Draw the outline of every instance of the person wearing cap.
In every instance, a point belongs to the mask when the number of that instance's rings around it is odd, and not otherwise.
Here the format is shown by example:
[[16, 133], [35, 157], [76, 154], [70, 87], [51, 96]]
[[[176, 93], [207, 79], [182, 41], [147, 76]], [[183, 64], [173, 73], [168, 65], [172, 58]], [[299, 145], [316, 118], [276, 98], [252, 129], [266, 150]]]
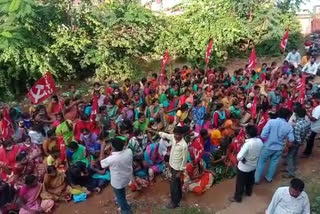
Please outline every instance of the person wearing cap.
[[186, 131], [186, 127], [176, 126], [174, 129], [174, 134], [168, 134], [163, 132], [159, 132], [160, 138], [165, 138], [169, 140], [169, 145], [171, 145], [170, 157], [169, 158], [169, 163], [171, 170], [172, 176], [170, 185], [171, 197], [171, 202], [167, 206], [167, 208], [172, 209], [179, 207], [179, 204], [182, 197], [182, 186], [181, 177], [183, 173], [186, 168], [187, 161], [188, 147], [186, 142], [184, 138], [184, 134]]
[[314, 142], [316, 135], [320, 133], [320, 93], [318, 93], [313, 96], [313, 101], [316, 105], [316, 107], [312, 110], [312, 114], [310, 115], [311, 125], [311, 133], [308, 138], [307, 141], [307, 143], [302, 157], [305, 158], [309, 158], [312, 153]]

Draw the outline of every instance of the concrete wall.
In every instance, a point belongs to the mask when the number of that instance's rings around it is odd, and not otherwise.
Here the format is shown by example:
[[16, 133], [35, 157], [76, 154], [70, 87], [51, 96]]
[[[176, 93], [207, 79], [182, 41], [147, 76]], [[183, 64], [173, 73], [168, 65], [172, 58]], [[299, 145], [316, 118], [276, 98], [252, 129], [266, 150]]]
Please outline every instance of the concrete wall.
[[[306, 12], [306, 13], [301, 12], [297, 14], [297, 17], [302, 27], [301, 32], [303, 33], [301, 34], [307, 35], [311, 33], [312, 33], [312, 23], [313, 19], [317, 18], [318, 20], [320, 17], [320, 5], [315, 5], [313, 8], [313, 10], [309, 12], [312, 12], [312, 14]], [[320, 3], [320, 0], [319, 1]]]
[[297, 16], [297, 17], [301, 25], [302, 29], [301, 28], [301, 32], [303, 35], [307, 35], [313, 32], [310, 31], [312, 31], [312, 27], [311, 23], [313, 18], [311, 15], [301, 15], [303, 14]]

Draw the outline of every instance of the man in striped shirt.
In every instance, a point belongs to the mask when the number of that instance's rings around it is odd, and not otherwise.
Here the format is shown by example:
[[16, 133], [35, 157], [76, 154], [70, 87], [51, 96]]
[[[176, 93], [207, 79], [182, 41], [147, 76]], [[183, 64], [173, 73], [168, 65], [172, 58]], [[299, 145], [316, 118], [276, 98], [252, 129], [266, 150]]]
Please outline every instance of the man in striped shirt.
[[307, 136], [310, 130], [310, 120], [305, 118], [306, 114], [306, 110], [300, 107], [296, 111], [296, 122], [293, 128], [294, 128], [294, 139], [295, 139], [293, 143], [289, 143], [288, 146], [289, 148], [287, 158], [287, 170], [288, 174], [283, 175], [284, 178], [291, 178], [295, 177], [295, 174], [297, 162], [297, 155], [300, 147], [303, 143]]

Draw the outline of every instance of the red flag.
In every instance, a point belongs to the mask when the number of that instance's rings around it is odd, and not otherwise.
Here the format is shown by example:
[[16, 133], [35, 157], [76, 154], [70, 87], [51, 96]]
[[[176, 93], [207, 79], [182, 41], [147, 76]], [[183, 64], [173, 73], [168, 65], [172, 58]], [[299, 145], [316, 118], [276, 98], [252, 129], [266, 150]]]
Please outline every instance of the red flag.
[[242, 128], [236, 137], [234, 142], [238, 142], [242, 144], [244, 142], [245, 138], [245, 130], [246, 129]]
[[255, 48], [256, 47], [253, 47], [249, 60], [247, 70], [248, 72], [252, 71], [255, 67], [257, 63]]
[[254, 118], [255, 118], [257, 114], [256, 110], [257, 108], [258, 98], [256, 94], [254, 97], [253, 103], [252, 101], [252, 105], [250, 109], [251, 113], [251, 117]]
[[39, 79], [30, 90], [27, 95], [31, 101], [32, 104], [37, 104], [42, 102], [46, 99], [53, 95], [56, 91], [56, 87], [52, 76], [50, 72], [47, 72], [44, 76]]
[[166, 50], [161, 63], [161, 71], [160, 78], [161, 84], [164, 84], [165, 74], [165, 67], [168, 63], [169, 65], [170, 59], [168, 50]]
[[259, 133], [261, 133], [262, 130], [268, 121], [269, 119], [269, 115], [267, 110], [262, 116], [257, 126], [258, 132]]
[[213, 43], [213, 39], [211, 38], [208, 44], [205, 57], [205, 63], [208, 64], [209, 63], [212, 50]]
[[305, 103], [306, 87], [306, 77], [307, 77], [304, 73], [301, 78], [300, 82], [297, 87], [297, 91], [299, 91], [298, 102], [300, 102], [303, 106]]
[[2, 140], [6, 140], [10, 138], [14, 133], [10, 116], [9, 115], [8, 109], [6, 106], [3, 110], [3, 112], [1, 124], [1, 136]]
[[62, 134], [59, 134], [57, 144], [58, 149], [59, 147], [60, 154], [60, 158], [62, 162], [63, 160], [63, 163], [66, 159], [66, 147], [64, 139]]
[[290, 96], [287, 101], [287, 108], [290, 110], [292, 110], [293, 103], [295, 96], [296, 92], [295, 88]]
[[286, 52], [285, 51], [289, 37], [289, 30], [287, 29], [284, 34], [282, 39], [280, 43], [280, 49], [282, 52]]
[[94, 121], [96, 118], [96, 114], [97, 116], [99, 106], [98, 105], [98, 97], [95, 93], [93, 96], [92, 108], [90, 118], [90, 120]]

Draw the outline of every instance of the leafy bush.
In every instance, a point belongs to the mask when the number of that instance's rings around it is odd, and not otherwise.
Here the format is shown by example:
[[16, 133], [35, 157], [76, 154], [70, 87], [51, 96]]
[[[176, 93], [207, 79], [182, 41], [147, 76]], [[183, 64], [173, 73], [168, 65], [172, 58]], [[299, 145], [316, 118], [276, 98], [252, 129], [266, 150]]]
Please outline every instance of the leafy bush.
[[72, 5], [70, 0], [0, 0], [0, 98], [9, 99], [16, 95], [26, 91], [26, 85], [34, 83], [46, 70], [50, 70], [58, 81], [63, 81], [95, 75], [97, 79], [103, 80], [111, 77], [119, 79], [137, 77], [142, 73], [142, 59], [159, 58], [167, 48], [170, 52], [171, 58], [182, 57], [192, 63], [203, 64], [207, 44], [210, 38], [214, 38], [211, 64], [222, 64], [226, 59], [236, 55], [245, 56], [251, 49], [252, 43], [256, 44], [258, 55], [279, 55], [279, 43], [285, 29], [289, 27], [291, 31], [288, 48], [299, 45], [301, 38], [299, 34], [300, 27], [291, 10], [299, 5], [301, 0], [289, 0], [277, 1], [277, 6], [274, 1], [264, 0], [189, 0], [178, 6], [184, 11], [181, 15], [173, 16], [155, 15], [150, 11], [141, 7], [134, 1], [109, 1], [105, 3], [94, 4], [89, 0], [82, 0], [80, 5]]

